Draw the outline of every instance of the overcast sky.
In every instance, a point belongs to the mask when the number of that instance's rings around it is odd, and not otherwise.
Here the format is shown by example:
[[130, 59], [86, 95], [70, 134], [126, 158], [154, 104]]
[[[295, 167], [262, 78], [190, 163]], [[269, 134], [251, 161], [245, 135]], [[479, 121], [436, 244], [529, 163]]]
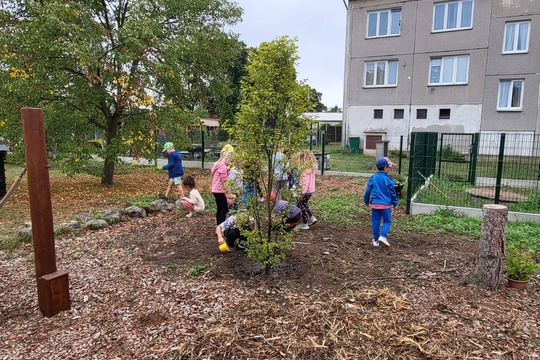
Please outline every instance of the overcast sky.
[[243, 21], [237, 25], [233, 29], [248, 46], [257, 47], [264, 41], [271, 41], [280, 36], [287, 35], [292, 38], [297, 37], [298, 53], [300, 57], [297, 68], [299, 79], [306, 80], [310, 86], [323, 94], [322, 101], [326, 106], [331, 107], [337, 105], [342, 109], [343, 101], [344, 56], [346, 21], [346, 10], [342, 0], [234, 0], [244, 9]]

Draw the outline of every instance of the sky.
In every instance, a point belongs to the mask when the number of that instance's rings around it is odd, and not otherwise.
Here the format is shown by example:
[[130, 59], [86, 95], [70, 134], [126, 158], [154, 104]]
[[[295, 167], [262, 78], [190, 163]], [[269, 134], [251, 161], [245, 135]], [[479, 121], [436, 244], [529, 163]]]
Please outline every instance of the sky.
[[297, 37], [298, 54], [300, 58], [297, 65], [298, 79], [305, 80], [309, 86], [322, 93], [322, 103], [330, 108], [336, 105], [341, 109], [343, 105], [343, 96], [345, 49], [346, 9], [342, 0], [234, 0], [244, 11], [243, 20], [232, 29], [249, 47], [258, 47], [261, 42], [273, 40], [282, 35], [287, 35], [292, 38]]

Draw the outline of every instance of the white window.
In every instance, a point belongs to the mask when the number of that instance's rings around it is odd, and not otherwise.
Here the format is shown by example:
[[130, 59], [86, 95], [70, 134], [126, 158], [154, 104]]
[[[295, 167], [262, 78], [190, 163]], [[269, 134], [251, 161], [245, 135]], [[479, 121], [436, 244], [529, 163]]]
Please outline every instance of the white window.
[[528, 52], [529, 39], [530, 31], [530, 20], [525, 22], [515, 22], [507, 23], [505, 27], [503, 49], [503, 53], [523, 53]]
[[497, 110], [522, 110], [523, 92], [524, 80], [501, 80], [499, 84], [498, 101]]
[[473, 0], [461, 0], [459, 1], [454, 1], [439, 3], [435, 3], [434, 7], [433, 22], [433, 31], [446, 31], [472, 28], [473, 8]]
[[397, 82], [398, 60], [388, 61], [367, 62], [365, 65], [365, 74], [364, 78], [365, 80], [364, 85], [367, 87], [375, 87], [396, 86]]
[[400, 29], [401, 9], [394, 9], [390, 10], [371, 12], [368, 13], [367, 31], [367, 38], [374, 37], [395, 36], [400, 34]]
[[468, 82], [469, 55], [461, 55], [463, 56], [440, 57], [431, 59], [430, 68], [429, 85], [442, 85], [465, 84]]

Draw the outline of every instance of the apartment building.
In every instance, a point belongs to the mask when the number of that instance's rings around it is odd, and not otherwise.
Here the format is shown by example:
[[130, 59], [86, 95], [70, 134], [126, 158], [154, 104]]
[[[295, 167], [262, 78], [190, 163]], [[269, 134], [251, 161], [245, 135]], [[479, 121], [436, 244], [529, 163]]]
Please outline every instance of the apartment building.
[[396, 139], [413, 132], [466, 133], [506, 132], [514, 142], [540, 133], [540, 0], [458, 0], [444, 1], [422, 0], [348, 0], [343, 129], [343, 144], [351, 137], [359, 137], [365, 152], [375, 149], [375, 140], [390, 140], [390, 149], [399, 147]]

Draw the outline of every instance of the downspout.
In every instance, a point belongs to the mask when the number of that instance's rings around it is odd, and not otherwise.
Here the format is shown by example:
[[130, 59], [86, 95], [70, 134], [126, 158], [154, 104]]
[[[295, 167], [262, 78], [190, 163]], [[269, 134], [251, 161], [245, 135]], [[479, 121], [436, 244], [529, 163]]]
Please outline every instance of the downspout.
[[[347, 11], [346, 20], [346, 29], [344, 70], [344, 75], [343, 106], [342, 110], [343, 114], [342, 123], [342, 136], [341, 147], [343, 151], [346, 145], [349, 145], [348, 137], [350, 133], [350, 130], [348, 114], [349, 82], [350, 53], [351, 41], [351, 28], [352, 20], [351, 22], [352, 11], [351, 7], [346, 3], [346, 0], [343, 0], [343, 2]], [[350, 3], [350, 0], [347, 1]]]

